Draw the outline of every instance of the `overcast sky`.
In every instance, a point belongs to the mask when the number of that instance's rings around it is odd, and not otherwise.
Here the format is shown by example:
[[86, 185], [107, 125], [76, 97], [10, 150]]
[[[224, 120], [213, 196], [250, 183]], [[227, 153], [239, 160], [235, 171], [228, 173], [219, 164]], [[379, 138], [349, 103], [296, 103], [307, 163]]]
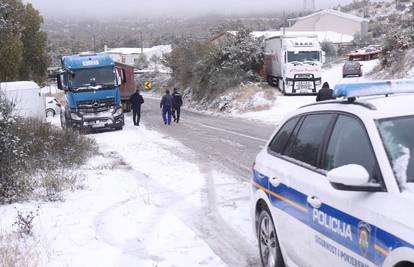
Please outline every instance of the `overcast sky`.
[[[260, 13], [275, 11], [288, 11], [302, 9], [304, 0], [25, 0], [23, 1], [33, 3], [35, 7], [41, 11], [42, 15], [57, 17], [61, 16], [90, 17], [100, 17], [104, 15], [116, 16], [123, 15], [129, 16], [134, 15], [143, 15], [147, 14], [153, 16], [171, 15], [175, 16], [186, 15], [199, 15], [215, 13], [235, 14], [255, 12]], [[316, 8], [323, 8], [335, 6], [340, 3], [345, 4], [353, 0], [315, 0]], [[308, 0], [309, 6], [312, 0]]]

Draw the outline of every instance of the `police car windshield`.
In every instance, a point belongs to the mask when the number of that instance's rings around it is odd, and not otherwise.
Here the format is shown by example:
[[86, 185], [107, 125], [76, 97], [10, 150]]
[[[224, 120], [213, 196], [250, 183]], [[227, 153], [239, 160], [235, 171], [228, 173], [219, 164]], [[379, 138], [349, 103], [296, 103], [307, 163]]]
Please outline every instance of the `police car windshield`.
[[289, 51], [288, 54], [288, 62], [296, 62], [315, 61], [319, 61], [320, 59], [320, 55], [319, 51], [301, 51], [297, 52]]
[[70, 75], [71, 89], [89, 89], [90, 87], [94, 87], [101, 86], [99, 87], [114, 86], [115, 84], [115, 76], [113, 68], [98, 68], [96, 69], [89, 69], [77, 70], [73, 71]]
[[414, 183], [414, 155], [412, 155], [414, 152], [414, 116], [409, 116], [405, 117], [399, 117], [380, 120], [378, 125], [381, 136], [396, 178], [402, 188], [407, 183]]

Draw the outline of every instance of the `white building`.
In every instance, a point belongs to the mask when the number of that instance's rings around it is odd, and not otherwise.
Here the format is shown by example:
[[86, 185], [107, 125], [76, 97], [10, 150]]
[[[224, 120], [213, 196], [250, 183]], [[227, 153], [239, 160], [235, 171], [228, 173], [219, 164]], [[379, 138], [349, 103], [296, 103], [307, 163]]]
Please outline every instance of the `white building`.
[[321, 32], [325, 31], [336, 32], [340, 34], [352, 36], [359, 32], [362, 35], [367, 35], [368, 31], [368, 26], [369, 20], [350, 14], [331, 9], [326, 9], [315, 13], [302, 17], [291, 19], [289, 21], [290, 27], [286, 29], [289, 31], [310, 31]]
[[141, 51], [141, 48], [109, 48], [105, 47], [104, 53], [108, 54], [114, 61], [133, 66], [135, 66], [135, 64], [140, 57], [142, 52], [146, 56], [147, 60], [150, 60], [152, 56], [156, 56], [162, 58], [164, 54], [170, 53], [172, 49], [170, 45], [162, 45], [158, 46], [155, 46], [151, 48], [145, 48]]

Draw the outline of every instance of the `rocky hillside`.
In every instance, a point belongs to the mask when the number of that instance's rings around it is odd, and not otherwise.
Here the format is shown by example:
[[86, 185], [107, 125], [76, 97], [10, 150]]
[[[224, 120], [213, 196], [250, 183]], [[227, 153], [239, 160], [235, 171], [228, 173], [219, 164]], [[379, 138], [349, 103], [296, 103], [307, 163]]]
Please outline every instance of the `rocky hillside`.
[[414, 63], [412, 53], [414, 50], [414, 4], [412, 0], [405, 0], [381, 2], [373, 2], [365, 0], [352, 3], [343, 7], [342, 10], [356, 15], [363, 16], [370, 19], [370, 35], [366, 38], [365, 42], [369, 43], [380, 44], [383, 46], [383, 52], [382, 63], [374, 73], [373, 76], [378, 79], [395, 78], [406, 78], [414, 76]]

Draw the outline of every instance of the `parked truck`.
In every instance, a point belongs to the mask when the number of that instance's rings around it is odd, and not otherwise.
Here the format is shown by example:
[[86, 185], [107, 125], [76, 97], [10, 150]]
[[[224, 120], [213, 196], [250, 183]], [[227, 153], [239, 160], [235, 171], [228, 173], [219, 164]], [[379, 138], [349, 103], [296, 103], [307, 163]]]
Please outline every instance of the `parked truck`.
[[265, 68], [266, 78], [269, 84], [273, 86], [277, 86], [283, 94], [316, 94], [321, 86], [321, 69], [325, 59], [324, 53], [321, 49], [317, 36], [310, 35], [306, 36], [294, 35], [279, 35], [270, 37], [265, 40]]
[[124, 81], [120, 87], [120, 91], [121, 101], [124, 112], [130, 112], [131, 110], [130, 96], [136, 91], [136, 88], [134, 76], [134, 67], [129, 65], [117, 62], [115, 62], [115, 66], [122, 71]]
[[123, 82], [125, 75], [121, 70], [116, 68], [112, 59], [106, 54], [84, 53], [78, 55], [64, 56], [61, 61], [62, 65], [62, 69], [57, 77], [58, 88], [64, 90], [66, 101], [61, 113], [61, 123], [62, 127], [84, 130], [99, 129], [122, 129], [124, 125], [124, 116], [121, 103], [120, 91], [119, 87]]

